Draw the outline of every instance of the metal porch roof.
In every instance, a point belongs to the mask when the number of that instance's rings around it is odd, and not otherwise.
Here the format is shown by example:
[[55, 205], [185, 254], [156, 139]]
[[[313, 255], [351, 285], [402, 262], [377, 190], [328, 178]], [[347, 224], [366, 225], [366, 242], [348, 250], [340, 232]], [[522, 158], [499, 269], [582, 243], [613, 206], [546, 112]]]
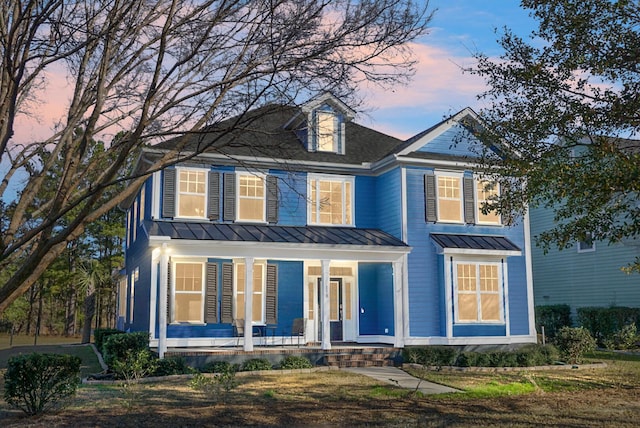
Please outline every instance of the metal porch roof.
[[308, 226], [290, 226], [210, 223], [163, 221], [146, 221], [145, 225], [150, 236], [166, 236], [172, 239], [224, 241], [247, 242], [286, 243], [332, 245], [383, 246], [398, 247], [409, 247], [404, 242], [388, 234], [377, 229], [366, 229], [342, 227]]
[[521, 251], [521, 249], [506, 237], [500, 236], [476, 235], [456, 234], [430, 233], [431, 238], [442, 248], [468, 249], [475, 250], [513, 251]]

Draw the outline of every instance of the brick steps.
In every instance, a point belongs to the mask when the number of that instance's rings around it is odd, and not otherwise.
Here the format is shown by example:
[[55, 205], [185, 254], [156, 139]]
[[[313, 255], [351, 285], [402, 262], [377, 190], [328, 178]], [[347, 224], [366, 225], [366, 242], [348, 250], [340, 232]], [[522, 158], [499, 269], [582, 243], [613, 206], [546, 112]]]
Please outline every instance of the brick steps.
[[324, 360], [325, 366], [341, 368], [362, 367], [376, 367], [393, 366], [393, 356], [397, 351], [393, 349], [388, 350], [384, 349], [368, 350], [356, 349], [351, 351], [325, 355]]

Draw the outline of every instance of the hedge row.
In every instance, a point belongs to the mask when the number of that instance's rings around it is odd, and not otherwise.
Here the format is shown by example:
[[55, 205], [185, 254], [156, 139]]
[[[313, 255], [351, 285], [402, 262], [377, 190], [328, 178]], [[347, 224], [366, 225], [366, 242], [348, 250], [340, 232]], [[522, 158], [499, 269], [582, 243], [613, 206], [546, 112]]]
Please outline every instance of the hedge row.
[[558, 352], [553, 346], [532, 344], [513, 351], [469, 352], [461, 351], [453, 347], [440, 346], [410, 347], [403, 349], [403, 358], [405, 362], [439, 367], [446, 366], [471, 367], [526, 367], [552, 364], [558, 360]]

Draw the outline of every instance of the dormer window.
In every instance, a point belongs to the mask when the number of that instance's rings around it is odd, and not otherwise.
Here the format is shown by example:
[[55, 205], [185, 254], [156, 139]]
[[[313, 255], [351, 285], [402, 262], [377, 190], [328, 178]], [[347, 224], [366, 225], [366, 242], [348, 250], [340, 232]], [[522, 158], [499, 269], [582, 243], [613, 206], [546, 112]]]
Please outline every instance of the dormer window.
[[337, 152], [339, 151], [337, 127], [337, 118], [334, 113], [325, 111], [316, 111], [316, 122], [317, 150], [327, 152]]

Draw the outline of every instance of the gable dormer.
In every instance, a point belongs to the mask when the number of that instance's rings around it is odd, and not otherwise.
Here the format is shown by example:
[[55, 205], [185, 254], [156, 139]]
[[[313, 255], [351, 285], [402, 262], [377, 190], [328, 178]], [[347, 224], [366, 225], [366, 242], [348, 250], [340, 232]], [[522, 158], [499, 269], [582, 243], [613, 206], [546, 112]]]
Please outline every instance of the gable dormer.
[[303, 136], [303, 142], [309, 152], [324, 152], [341, 154], [345, 153], [346, 140], [345, 137], [345, 123], [355, 118], [355, 112], [336, 97], [329, 93], [326, 93], [313, 99], [302, 105], [301, 110], [304, 116], [303, 123], [306, 122], [306, 132], [298, 134]]

